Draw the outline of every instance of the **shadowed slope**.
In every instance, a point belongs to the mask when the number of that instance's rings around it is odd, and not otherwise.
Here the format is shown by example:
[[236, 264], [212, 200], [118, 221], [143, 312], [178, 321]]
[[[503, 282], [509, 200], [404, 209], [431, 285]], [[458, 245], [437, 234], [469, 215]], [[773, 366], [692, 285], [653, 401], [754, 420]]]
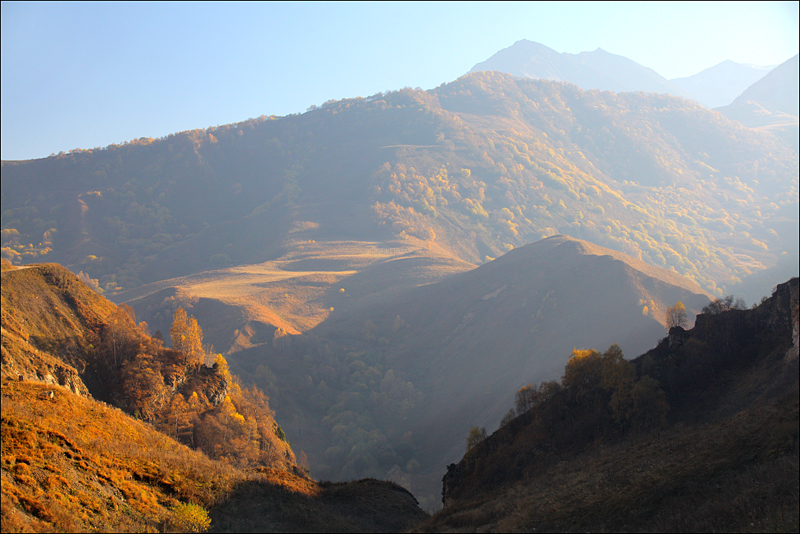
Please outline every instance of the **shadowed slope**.
[[[351, 317], [324, 323], [318, 334], [360, 331], [362, 321], [371, 320], [391, 342], [389, 365], [401, 369], [426, 397], [424, 407], [409, 425], [428, 451], [431, 466], [449, 463], [460, 450], [469, 425], [494, 426], [510, 403], [510, 394], [525, 383], [558, 377], [572, 348], [594, 345], [607, 346], [616, 342], [628, 353], [637, 353], [652, 347], [663, 334], [666, 308], [679, 300], [696, 312], [709, 301], [706, 293], [694, 283], [668, 271], [654, 267], [620, 253], [565, 236], [555, 236], [512, 251], [480, 268], [413, 290], [385, 305], [371, 307]], [[390, 332], [398, 315], [406, 325], [396, 333]]]
[[654, 349], [632, 361], [640, 376], [648, 372], [660, 379], [670, 405], [668, 429], [636, 432], [585, 431], [595, 426], [595, 419], [575, 399], [574, 393], [564, 381], [556, 394], [509, 422], [448, 468], [443, 491], [448, 506], [420, 529], [426, 531], [480, 530], [615, 531], [684, 531], [793, 530], [797, 529], [798, 477], [798, 280], [779, 285], [774, 295], [754, 310], [734, 310], [717, 315], [701, 315], [693, 330], [675, 329]]

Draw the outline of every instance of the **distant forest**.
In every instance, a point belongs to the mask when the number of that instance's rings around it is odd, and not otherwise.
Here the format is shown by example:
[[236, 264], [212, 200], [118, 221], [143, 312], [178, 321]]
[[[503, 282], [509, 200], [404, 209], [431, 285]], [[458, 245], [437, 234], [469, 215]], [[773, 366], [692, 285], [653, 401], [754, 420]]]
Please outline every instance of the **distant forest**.
[[[273, 254], [292, 221], [315, 212], [328, 235], [348, 234], [365, 239], [411, 236], [434, 243], [475, 264], [515, 247], [559, 232], [631, 254], [657, 266], [671, 268], [719, 296], [749, 274], [778, 263], [783, 252], [797, 256], [797, 230], [789, 221], [797, 215], [797, 155], [775, 136], [743, 127], [690, 101], [666, 95], [583, 91], [569, 84], [516, 78], [498, 73], [477, 72], [430, 91], [406, 89], [360, 98], [329, 102], [306, 113], [284, 117], [261, 117], [240, 123], [178, 133], [159, 139], [144, 138], [102, 149], [72, 151], [41, 160], [3, 163], [2, 255], [14, 263], [49, 260], [63, 262], [111, 294], [159, 279], [261, 260]], [[203, 252], [191, 250], [192, 239], [202, 239]], [[354, 223], [341, 222], [345, 210]]]

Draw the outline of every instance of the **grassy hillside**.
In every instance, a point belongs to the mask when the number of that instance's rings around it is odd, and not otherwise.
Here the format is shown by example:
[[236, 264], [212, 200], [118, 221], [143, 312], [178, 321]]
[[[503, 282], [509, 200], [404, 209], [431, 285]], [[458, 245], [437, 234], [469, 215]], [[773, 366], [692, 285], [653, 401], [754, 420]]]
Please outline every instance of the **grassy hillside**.
[[101, 530], [106, 531], [154, 531], [168, 525], [177, 528], [178, 516], [172, 509], [180, 503], [193, 503], [208, 508], [249, 477], [226, 463], [212, 461], [202, 454], [183, 446], [140, 421], [134, 420], [119, 410], [100, 402], [78, 396], [61, 387], [27, 381], [21, 382], [4, 378], [2, 384], [2, 491], [3, 495], [2, 528], [4, 532]]
[[[97, 294], [66, 269], [56, 264], [43, 264], [2, 271], [2, 375], [13, 380], [23, 379], [66, 386], [74, 392], [106, 401], [149, 422], [165, 433], [203, 451], [208, 455], [241, 466], [259, 465], [282, 469], [296, 469], [294, 455], [284, 437], [265, 396], [255, 388], [242, 388], [229, 372], [224, 358], [217, 356], [213, 367], [204, 366], [203, 360], [216, 358], [198, 348], [192, 355], [164, 348], [159, 340], [147, 336], [145, 323], [136, 324], [129, 307], [118, 307]], [[201, 332], [197, 338], [197, 345], [203, 345]]]
[[119, 294], [115, 298], [127, 302], [136, 310], [137, 316], [146, 317], [151, 330], [168, 331], [172, 314], [179, 305], [189, 309], [202, 322], [207, 340], [222, 352], [234, 352], [273, 341], [276, 331], [283, 335], [296, 335], [310, 331], [333, 315], [349, 314], [355, 309], [374, 303], [389, 300], [398, 294], [420, 284], [435, 282], [449, 275], [472, 269], [473, 265], [436, 250], [420, 249], [419, 240], [411, 239], [384, 242], [354, 242], [342, 241], [318, 243], [307, 240], [292, 251], [274, 260], [258, 264], [225, 268], [153, 283]]
[[[616, 387], [604, 381], [580, 392], [589, 383], [570, 378], [590, 376], [578, 353], [572, 358], [560, 383], [496, 432], [471, 448], [460, 462], [450, 466], [444, 480], [445, 509], [418, 529], [425, 531], [481, 530], [708, 531], [792, 531], [798, 528], [798, 344], [798, 279], [779, 285], [775, 294], [755, 309], [703, 314], [693, 330], [673, 329], [659, 346], [626, 365], [639, 381], [657, 384], [650, 375], [657, 377], [664, 389], [651, 389], [651, 399], [661, 398], [661, 404], [631, 403], [632, 415], [645, 425], [635, 425], [635, 419], [607, 419], [608, 408], [596, 402]], [[651, 419], [657, 405], [666, 419]]]
[[210, 530], [220, 532], [242, 532], [272, 530], [304, 532], [393, 532], [404, 530], [427, 517], [410, 494], [390, 482], [360, 481], [347, 484], [322, 484], [276, 469], [242, 470], [224, 462], [212, 460], [156, 431], [153, 427], [101, 402], [78, 396], [59, 386], [2, 378], [2, 505], [0, 527], [5, 532], [64, 531], [122, 531], [173, 532], [190, 531], [196, 523], [187, 522], [189, 516], [181, 506], [196, 505], [210, 512]]

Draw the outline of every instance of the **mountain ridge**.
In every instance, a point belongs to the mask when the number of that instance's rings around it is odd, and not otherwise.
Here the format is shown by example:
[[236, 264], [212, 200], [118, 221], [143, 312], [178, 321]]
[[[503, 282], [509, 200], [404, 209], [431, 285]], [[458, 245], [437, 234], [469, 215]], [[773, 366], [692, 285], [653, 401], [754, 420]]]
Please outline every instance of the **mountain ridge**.
[[707, 108], [712, 109], [731, 104], [742, 92], [762, 78], [776, 66], [764, 67], [738, 63], [730, 60], [726, 60], [691, 76], [671, 79], [670, 82], [678, 86]]
[[[732, 282], [777, 260], [773, 248], [790, 247], [768, 217], [752, 218], [746, 213], [775, 211], [759, 204], [764, 195], [777, 207], [792, 201], [788, 186], [796, 159], [767, 134], [742, 130], [688, 102], [655, 95], [594, 93], [552, 82], [516, 80], [507, 75], [475, 73], [429, 92], [406, 90], [372, 98], [343, 101], [297, 116], [257, 120], [96, 151], [86, 151], [33, 162], [3, 162], [3, 255], [17, 263], [45, 256], [85, 272], [113, 293], [154, 281], [225, 266], [271, 261], [301, 244], [295, 237], [376, 242], [413, 237], [474, 265], [507, 249], [548, 235], [565, 233], [638, 255], [657, 265], [672, 266], [719, 294]], [[637, 225], [659, 227], [664, 238], [649, 240]], [[365, 138], [358, 145], [336, 134], [342, 128]], [[46, 194], [27, 199], [26, 185], [39, 184]], [[730, 218], [747, 206], [744, 223]], [[346, 221], [338, 215], [343, 208], [354, 215]], [[742, 181], [754, 194], [734, 184]]]
[[643, 91], [665, 93], [685, 97], [689, 96], [683, 90], [651, 69], [643, 66], [625, 57], [610, 53], [601, 48], [576, 54], [558, 53], [542, 44], [522, 39], [511, 46], [498, 52], [486, 60], [475, 65], [469, 72], [485, 70], [499, 70], [513, 75], [541, 79], [548, 79], [572, 83], [585, 90], [597, 89], [618, 92]]

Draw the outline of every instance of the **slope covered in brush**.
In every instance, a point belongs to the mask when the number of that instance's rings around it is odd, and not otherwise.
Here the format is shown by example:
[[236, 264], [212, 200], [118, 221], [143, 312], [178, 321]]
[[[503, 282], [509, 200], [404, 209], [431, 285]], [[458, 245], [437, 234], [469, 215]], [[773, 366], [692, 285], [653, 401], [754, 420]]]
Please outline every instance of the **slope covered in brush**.
[[67, 269], [51, 263], [15, 269], [4, 262], [2, 274], [2, 531], [7, 532], [30, 531], [114, 531], [191, 530], [202, 527], [209, 516], [214, 527], [238, 531], [272, 529], [304, 531], [393, 531], [405, 529], [426, 517], [411, 494], [390, 482], [366, 481], [348, 484], [319, 484], [309, 478], [304, 459], [299, 465], [264, 396], [257, 388], [244, 388], [229, 373], [225, 360], [218, 356], [214, 367], [189, 363], [179, 350], [166, 349], [144, 332], [146, 325], [136, 325], [127, 307], [118, 307], [96, 294]]
[[408, 492], [390, 482], [360, 481], [347, 484], [321, 484], [283, 470], [264, 468], [248, 471], [208, 457], [181, 444], [115, 408], [49, 384], [12, 380], [2, 377], [2, 456], [0, 467], [2, 482], [2, 505], [0, 523], [3, 532], [62, 531], [130, 532], [135, 531], [202, 531], [210, 525], [212, 531], [259, 532], [274, 530], [285, 532], [393, 532], [405, 530], [427, 517]]
[[530, 403], [518, 402], [519, 415], [483, 441], [475, 442], [461, 461], [448, 467], [443, 490], [446, 508], [421, 529], [447, 531], [460, 529], [645, 531], [724, 530], [796, 530], [798, 506], [798, 282], [796, 278], [778, 286], [774, 295], [752, 310], [724, 310], [724, 306], [710, 306], [690, 331], [675, 327], [657, 347], [629, 363], [614, 359], [614, 346], [601, 357], [575, 350], [561, 382], [540, 386]]
[[[295, 469], [294, 455], [284, 437], [265, 396], [255, 388], [242, 388], [230, 375], [225, 360], [217, 355], [214, 367], [207, 367], [200, 352], [190, 355], [179, 350], [165, 349], [159, 341], [146, 334], [146, 324], [135, 324], [129, 307], [119, 307], [98, 295], [65, 268], [54, 263], [2, 270], [2, 375], [13, 380], [30, 380], [69, 387], [73, 392], [109, 402], [151, 423], [166, 434], [204, 451], [207, 455], [239, 465], [260, 465], [284, 469]], [[196, 337], [197, 346], [202, 345], [202, 334]]]
[[46, 257], [85, 272], [109, 292], [214, 268], [267, 261], [312, 241], [380, 241], [413, 236], [472, 264], [548, 235], [562, 233], [632, 254], [654, 265], [673, 268], [713, 291], [774, 263], [783, 251], [796, 255], [797, 246], [786, 233], [797, 216], [797, 155], [770, 134], [743, 128], [691, 102], [664, 95], [583, 91], [571, 85], [484, 72], [471, 74], [430, 91], [405, 90], [329, 103], [301, 115], [258, 119], [95, 150], [76, 151], [45, 159], [2, 163], [3, 254], [17, 263]]

